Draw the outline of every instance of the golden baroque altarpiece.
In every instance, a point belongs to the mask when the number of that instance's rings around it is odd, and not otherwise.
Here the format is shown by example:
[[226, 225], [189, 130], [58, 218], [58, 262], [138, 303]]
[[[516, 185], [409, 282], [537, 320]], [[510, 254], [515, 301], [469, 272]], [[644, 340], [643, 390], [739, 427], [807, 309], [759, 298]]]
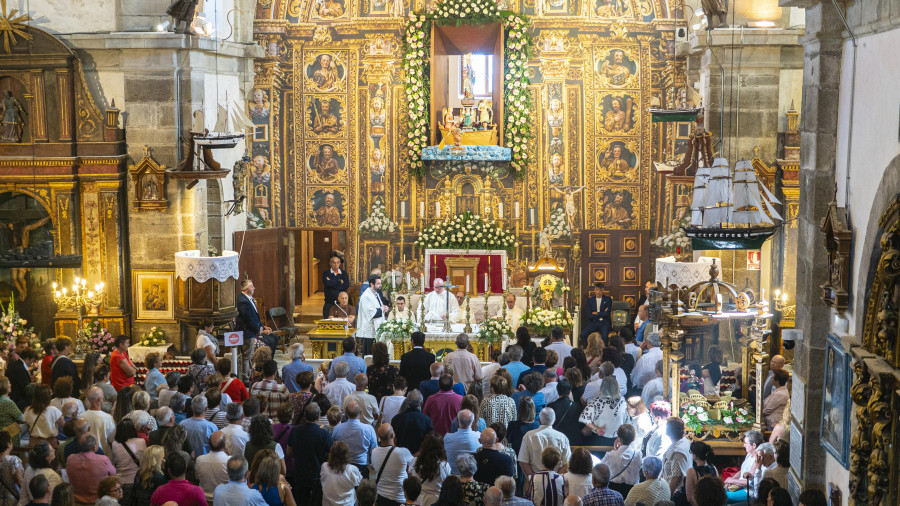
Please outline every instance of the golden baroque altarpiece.
[[[412, 244], [421, 221], [436, 219], [436, 202], [441, 202], [442, 216], [459, 212], [480, 194], [496, 213], [503, 202], [503, 221], [508, 228], [528, 232], [526, 208], [535, 210], [538, 229], [546, 225], [553, 210], [564, 206], [565, 194], [550, 186], [585, 186], [575, 197], [578, 230], [624, 229], [649, 231], [651, 238], [669, 231], [665, 181], [653, 170], [651, 161], [676, 152], [677, 125], [652, 125], [648, 107], [669, 104], [683, 83], [683, 61], [675, 61], [674, 50], [677, 2], [662, 0], [520, 0], [501, 7], [530, 17], [535, 51], [530, 61], [533, 137], [528, 158], [533, 161], [522, 178], [509, 175], [492, 178], [478, 172], [434, 173], [417, 180], [405, 167], [405, 118], [407, 114], [401, 70], [402, 33], [407, 14], [433, 7], [424, 0], [272, 0], [258, 2], [254, 37], [266, 50], [266, 57], [257, 60], [254, 97], [248, 107], [267, 112], [253, 117], [258, 126], [251, 155], [259, 171], [253, 184], [264, 183], [265, 198], [250, 202], [250, 227], [278, 226], [356, 230], [376, 199], [383, 199], [389, 219], [399, 223], [401, 201], [406, 208], [404, 252], [400, 252], [401, 241], [368, 240], [348, 233], [348, 256], [358, 277], [369, 271], [361, 263], [370, 245], [387, 245], [391, 262], [415, 257]], [[518, 224], [514, 216], [515, 203], [521, 204]]]

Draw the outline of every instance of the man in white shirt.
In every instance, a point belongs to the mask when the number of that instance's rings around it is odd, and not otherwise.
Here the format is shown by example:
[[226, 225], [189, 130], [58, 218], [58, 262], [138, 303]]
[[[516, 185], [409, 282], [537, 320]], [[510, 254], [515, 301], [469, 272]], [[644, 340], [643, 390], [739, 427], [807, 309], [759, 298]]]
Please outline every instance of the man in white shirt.
[[434, 279], [434, 290], [426, 295], [424, 299], [425, 311], [425, 321], [438, 321], [442, 322], [448, 319], [448, 303], [449, 305], [449, 320], [453, 322], [457, 321], [459, 316], [459, 304], [455, 297], [445, 290], [444, 281], [440, 278]]
[[407, 469], [413, 460], [413, 456], [408, 449], [400, 446], [395, 446], [395, 434], [390, 424], [383, 424], [377, 429], [378, 446], [372, 450], [371, 460], [377, 482], [377, 495], [385, 500], [403, 504], [405, 500], [402, 484], [408, 478]]
[[552, 350], [556, 352], [558, 356], [558, 364], [562, 364], [565, 359], [570, 356], [573, 347], [565, 343], [562, 329], [559, 327], [552, 327], [551, 333], [552, 343], [545, 347], [549, 350]]
[[243, 411], [243, 407], [241, 403], [232, 402], [227, 405], [226, 412], [226, 420], [228, 423], [220, 432], [225, 436], [225, 451], [230, 455], [243, 455], [246, 444], [249, 440], [249, 434], [242, 428]]
[[553, 369], [548, 369], [543, 372], [543, 377], [545, 385], [540, 391], [544, 396], [546, 404], [549, 404], [559, 399], [559, 395], [557, 391], [558, 379], [557, 372]]
[[196, 461], [196, 474], [200, 485], [206, 495], [208, 500], [212, 499], [216, 486], [229, 482], [226, 466], [229, 456], [225, 451], [226, 443], [226, 435], [221, 431], [216, 431], [210, 437], [210, 452], [197, 458]]
[[354, 393], [356, 389], [355, 384], [348, 381], [346, 377], [349, 372], [349, 365], [344, 361], [336, 363], [333, 368], [337, 380], [328, 383], [323, 389], [323, 393], [329, 400], [333, 406], [343, 406], [343, 398]]
[[358, 401], [360, 409], [360, 414], [359, 418], [362, 423], [369, 424], [376, 428], [379, 414], [378, 401], [373, 395], [367, 393], [366, 389], [368, 385], [368, 376], [364, 373], [360, 373], [356, 375], [354, 383], [357, 389], [352, 393], [344, 396], [341, 405], [343, 411], [346, 411], [347, 404], [352, 400]]
[[635, 428], [630, 424], [622, 424], [617, 431], [617, 438], [614, 444], [614, 449], [606, 454], [601, 462], [609, 466], [612, 478], [609, 488], [627, 494], [629, 488], [639, 482], [642, 459], [641, 452], [630, 447], [635, 437]]
[[785, 358], [780, 355], [774, 355], [770, 360], [770, 367], [769, 372], [764, 383], [763, 394], [763, 402], [771, 394], [774, 388], [773, 381], [774, 372], [777, 370], [783, 370], [785, 363]]
[[97, 387], [92, 387], [89, 391], [87, 397], [88, 405], [88, 409], [82, 414], [81, 418], [87, 421], [98, 441], [105, 455], [112, 455], [110, 443], [113, 439], [115, 432], [115, 422], [111, 415], [101, 410], [103, 399], [103, 391]]
[[381, 276], [376, 274], [369, 277], [368, 281], [369, 286], [361, 295], [358, 303], [357, 312], [357, 326], [356, 337], [366, 339], [374, 339], [378, 328], [385, 320], [386, 314], [389, 308], [384, 304], [378, 291], [381, 289], [382, 283]]
[[483, 381], [482, 379], [483, 392], [490, 392], [490, 380], [496, 371], [500, 369], [499, 360], [502, 354], [501, 350], [495, 348], [491, 353], [491, 363], [482, 367], [482, 373]]
[[635, 364], [641, 355], [641, 349], [635, 342], [635, 337], [634, 332], [628, 327], [624, 327], [619, 333], [625, 345], [625, 351], [633, 356]]
[[542, 409], [539, 416], [540, 427], [530, 431], [523, 438], [518, 456], [519, 463], [526, 477], [541, 471], [548, 471], [544, 468], [541, 457], [543, 450], [549, 447], [555, 447], [561, 452], [563, 465], [555, 471], [564, 475], [568, 469], [568, 462], [571, 456], [571, 450], [568, 437], [552, 428], [555, 418], [555, 412], [551, 409]]
[[682, 484], [687, 472], [691, 467], [693, 463], [690, 453], [690, 441], [684, 436], [684, 422], [679, 418], [674, 416], [667, 419], [666, 424], [666, 433], [672, 442], [671, 446], [667, 449], [663, 457], [663, 469], [660, 475], [660, 479], [668, 483], [672, 494]]
[[416, 314], [407, 305], [407, 301], [405, 295], [397, 295], [393, 308], [389, 314], [388, 320], [409, 320], [414, 323], [417, 321]]
[[516, 305], [516, 296], [510, 293], [508, 293], [505, 300], [506, 306], [506, 321], [510, 326], [514, 332], [519, 328], [522, 317], [524, 313], [522, 309]]
[[644, 352], [635, 365], [631, 375], [633, 385], [637, 388], [643, 388], [644, 385], [656, 377], [655, 369], [657, 362], [663, 359], [663, 354], [660, 345], [659, 333], [651, 333], [640, 346]]
[[645, 384], [641, 393], [641, 397], [644, 402], [645, 406], [650, 406], [658, 398], [664, 398], [663, 384], [663, 380], [662, 376], [663, 372], [663, 363], [661, 360], [657, 362], [655, 369], [656, 377]]
[[456, 337], [457, 350], [447, 354], [443, 359], [444, 366], [452, 368], [454, 383], [463, 383], [467, 385], [473, 381], [479, 381], [483, 379], [481, 364], [476, 355], [468, 351], [469, 339], [466, 334], [462, 333]]

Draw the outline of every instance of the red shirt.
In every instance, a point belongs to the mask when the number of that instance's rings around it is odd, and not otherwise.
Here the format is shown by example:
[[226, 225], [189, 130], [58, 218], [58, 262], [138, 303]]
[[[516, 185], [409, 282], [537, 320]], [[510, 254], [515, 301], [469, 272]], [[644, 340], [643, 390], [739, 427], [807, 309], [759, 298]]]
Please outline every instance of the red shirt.
[[181, 506], [207, 506], [207, 498], [201, 487], [192, 484], [185, 480], [172, 480], [156, 489], [151, 497], [151, 506], [160, 506], [171, 500]]
[[93, 504], [98, 500], [97, 491], [100, 481], [109, 476], [116, 475], [116, 470], [106, 455], [98, 455], [92, 452], [81, 452], [69, 456], [66, 460], [66, 471], [69, 477], [69, 481], [73, 486], [76, 502]]
[[449, 391], [440, 391], [428, 397], [422, 412], [431, 418], [436, 433], [442, 436], [450, 432], [452, 421], [458, 414], [463, 397], [451, 390]]
[[[223, 392], [229, 395], [233, 402], [241, 403], [245, 400], [249, 398], [249, 394], [244, 384], [240, 379], [234, 378], [228, 388], [224, 389]], [[232, 379], [230, 378], [222, 382], [222, 387]]]
[[111, 355], [110, 366], [110, 381], [117, 392], [128, 386], [135, 384], [134, 376], [128, 377], [121, 368], [120, 363], [121, 360], [127, 360], [128, 364], [133, 365], [128, 355], [115, 350]]
[[45, 385], [51, 386], [52, 380], [51, 382], [52, 371], [51, 366], [54, 358], [53, 355], [44, 355], [40, 366], [41, 372], [41, 383]]

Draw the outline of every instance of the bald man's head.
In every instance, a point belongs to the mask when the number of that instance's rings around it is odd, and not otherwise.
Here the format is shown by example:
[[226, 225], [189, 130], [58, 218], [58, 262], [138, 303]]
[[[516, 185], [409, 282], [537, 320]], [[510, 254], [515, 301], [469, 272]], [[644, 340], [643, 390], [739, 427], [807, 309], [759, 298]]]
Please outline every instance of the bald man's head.
[[75, 422], [74, 427], [76, 436], [78, 436], [89, 431], [90, 430], [90, 426], [86, 420], [81, 418], [77, 418]]
[[393, 445], [394, 441], [394, 432], [392, 427], [389, 423], [384, 423], [379, 426], [376, 432], [378, 439], [380, 445], [384, 446], [388, 446]]
[[502, 502], [503, 498], [503, 494], [499, 488], [495, 486], [491, 486], [485, 493], [484, 498], [484, 502], [485, 506], [500, 506]]
[[360, 414], [360, 407], [358, 401], [355, 399], [351, 399], [347, 404], [345, 409], [345, 413], [348, 419], [357, 419]]
[[575, 495], [570, 495], [568, 496], [567, 496], [564, 502], [564, 506], [582, 506], [582, 499]]
[[225, 447], [226, 439], [224, 433], [220, 431], [216, 431], [211, 435], [209, 440], [210, 444], [211, 451], [223, 451]]
[[441, 374], [443, 371], [444, 367], [442, 363], [436, 362], [431, 364], [430, 369], [430, 373], [431, 371], [432, 378], [438, 378]]
[[365, 391], [368, 384], [368, 376], [364, 373], [358, 373], [355, 377], [354, 381], [356, 386], [357, 391]]
[[98, 387], [93, 387], [88, 391], [87, 398], [90, 405], [90, 409], [95, 410], [100, 410], [102, 405], [103, 397], [104, 395], [102, 389]]
[[783, 369], [786, 361], [784, 357], [780, 355], [774, 355], [770, 361], [770, 370], [778, 370]]
[[481, 433], [479, 440], [483, 447], [488, 448], [492, 448], [497, 442], [497, 436], [495, 431], [491, 428], [485, 428]]

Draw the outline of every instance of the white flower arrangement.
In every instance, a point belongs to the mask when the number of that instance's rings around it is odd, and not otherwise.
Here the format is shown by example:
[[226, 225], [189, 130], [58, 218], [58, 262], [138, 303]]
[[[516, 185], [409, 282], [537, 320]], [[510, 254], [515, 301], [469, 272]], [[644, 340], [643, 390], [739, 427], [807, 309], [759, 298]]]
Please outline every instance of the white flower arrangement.
[[498, 223], [467, 212], [429, 226], [422, 231], [415, 243], [415, 247], [426, 248], [485, 249], [500, 249], [511, 251], [518, 245], [517, 239], [513, 233], [502, 228]]
[[392, 341], [404, 341], [410, 338], [411, 334], [419, 329], [410, 319], [395, 319], [383, 322], [376, 331], [376, 340], [381, 342]]
[[507, 321], [501, 318], [496, 317], [486, 320], [481, 326], [478, 333], [478, 339], [489, 344], [495, 344], [500, 342], [504, 339], [510, 339], [514, 337], [514, 331]]
[[375, 200], [372, 205], [370, 212], [367, 218], [359, 224], [359, 231], [361, 235], [366, 235], [372, 237], [385, 237], [393, 234], [399, 227], [396, 223], [392, 221], [387, 217], [384, 203], [380, 200]]
[[551, 214], [549, 222], [544, 231], [551, 240], [566, 236], [569, 236], [573, 233], [566, 219], [564, 209], [556, 207]]
[[0, 303], [0, 310], [2, 310], [2, 317], [0, 317], [0, 339], [4, 346], [13, 346], [19, 337], [27, 337], [32, 344], [37, 340], [37, 336], [31, 327], [27, 327], [27, 320], [22, 318], [15, 309], [14, 298], [11, 293], [9, 305], [5, 307]]
[[141, 335], [141, 340], [137, 344], [144, 347], [153, 347], [162, 346], [168, 344], [166, 340], [164, 331], [158, 327], [154, 326], [148, 332]]
[[686, 217], [681, 220], [675, 230], [666, 235], [660, 236], [651, 241], [651, 245], [673, 254], [683, 254], [691, 251], [691, 239], [686, 234], [683, 228], [690, 225]]
[[529, 328], [536, 330], [539, 333], [545, 333], [555, 326], [563, 328], [571, 327], [573, 324], [572, 316], [563, 308], [544, 309], [539, 307], [535, 307], [525, 313], [524, 320]]
[[527, 64], [532, 45], [527, 19], [521, 15], [499, 10], [494, 0], [444, 0], [434, 6], [431, 13], [410, 13], [404, 32], [404, 57], [402, 62], [405, 78], [405, 88], [408, 119], [406, 123], [406, 156], [410, 170], [420, 177], [425, 173], [425, 164], [421, 157], [421, 152], [428, 144], [429, 114], [429, 92], [426, 79], [430, 74], [430, 30], [433, 22], [441, 25], [466, 23], [475, 25], [496, 22], [503, 24], [505, 29], [505, 59], [503, 68], [504, 76], [504, 110], [506, 125], [504, 145], [512, 150], [511, 165], [516, 175], [524, 175], [527, 168], [529, 146], [532, 134], [529, 118], [532, 108], [531, 96], [527, 89], [530, 83]]

